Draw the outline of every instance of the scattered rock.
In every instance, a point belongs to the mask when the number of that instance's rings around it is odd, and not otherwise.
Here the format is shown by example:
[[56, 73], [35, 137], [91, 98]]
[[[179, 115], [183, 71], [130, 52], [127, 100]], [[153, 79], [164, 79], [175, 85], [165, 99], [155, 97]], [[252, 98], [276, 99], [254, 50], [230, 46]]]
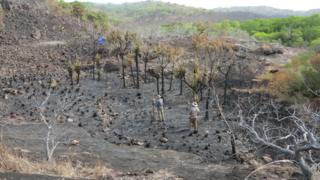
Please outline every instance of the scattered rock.
[[39, 40], [41, 37], [41, 31], [38, 29], [34, 29], [33, 34], [32, 32], [31, 37], [37, 40]]
[[153, 170], [149, 169], [148, 169], [144, 172], [148, 174], [153, 174], [155, 172]]
[[161, 137], [160, 140], [161, 143], [167, 143], [168, 141], [169, 140], [165, 137]]
[[74, 145], [75, 146], [80, 144], [80, 141], [78, 140], [72, 140], [70, 143], [70, 145]]
[[248, 164], [254, 167], [255, 168], [259, 167], [261, 165], [258, 163], [259, 162], [254, 159], [252, 159], [248, 161]]
[[279, 72], [279, 69], [270, 69], [269, 72], [273, 74]]
[[131, 139], [130, 141], [130, 145], [144, 146], [143, 145], [145, 144], [143, 142], [139, 141], [136, 139]]
[[74, 120], [70, 118], [69, 119], [68, 117], [67, 122], [71, 123], [75, 121]]
[[4, 88], [2, 89], [5, 94], [16, 95], [20, 94], [19, 93], [19, 91], [15, 89], [11, 88]]
[[268, 163], [272, 162], [272, 158], [269, 154], [265, 154], [267, 155], [262, 156], [262, 159], [267, 163]]

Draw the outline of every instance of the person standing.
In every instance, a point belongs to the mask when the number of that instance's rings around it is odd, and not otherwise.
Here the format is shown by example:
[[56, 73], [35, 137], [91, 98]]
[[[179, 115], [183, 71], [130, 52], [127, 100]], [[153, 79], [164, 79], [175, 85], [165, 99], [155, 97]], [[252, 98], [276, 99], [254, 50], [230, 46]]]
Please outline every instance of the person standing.
[[195, 102], [193, 102], [190, 110], [190, 115], [189, 113], [190, 117], [189, 116], [190, 124], [191, 131], [193, 127], [193, 132], [196, 133], [198, 132], [198, 115], [200, 112], [199, 107], [198, 109], [198, 104]]
[[158, 114], [159, 120], [160, 121], [164, 122], [164, 113], [163, 104], [163, 100], [161, 96], [159, 95], [157, 95], [157, 98], [155, 102], [155, 106]]

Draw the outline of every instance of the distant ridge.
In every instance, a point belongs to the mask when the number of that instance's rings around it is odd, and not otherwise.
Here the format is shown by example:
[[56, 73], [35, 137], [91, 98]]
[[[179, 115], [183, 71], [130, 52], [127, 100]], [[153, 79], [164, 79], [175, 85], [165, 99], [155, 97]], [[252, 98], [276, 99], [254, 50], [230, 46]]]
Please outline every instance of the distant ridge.
[[217, 22], [225, 20], [237, 20], [241, 21], [246, 20], [260, 18], [282, 18], [290, 16], [306, 16], [318, 13], [320, 13], [320, 9], [316, 9], [307, 11], [297, 11], [281, 9], [263, 6], [243, 7], [221, 8], [211, 9], [211, 10], [200, 8], [186, 6], [173, 3], [149, 0], [140, 2], [117, 4], [104, 4], [86, 3], [89, 7], [104, 11], [109, 15], [111, 21], [117, 22], [120, 28], [133, 30], [142, 29], [153, 29], [163, 24], [173, 23], [196, 22]]

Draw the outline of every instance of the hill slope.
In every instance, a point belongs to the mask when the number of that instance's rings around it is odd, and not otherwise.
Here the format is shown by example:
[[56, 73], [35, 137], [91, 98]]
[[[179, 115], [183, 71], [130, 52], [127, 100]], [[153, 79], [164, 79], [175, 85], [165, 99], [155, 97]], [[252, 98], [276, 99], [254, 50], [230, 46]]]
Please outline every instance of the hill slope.
[[199, 8], [185, 6], [172, 3], [168, 3], [157, 1], [143, 1], [143, 2], [116, 4], [103, 4], [85, 3], [88, 7], [106, 12], [113, 21], [122, 29], [128, 29], [140, 32], [149, 31], [154, 31], [159, 28], [160, 25], [174, 23], [197, 22], [201, 21], [212, 22], [217, 22], [225, 20], [241, 20], [239, 21], [258, 18], [271, 18], [293, 16], [293, 15], [302, 16], [318, 13], [320, 12], [320, 10], [300, 11], [285, 10], [261, 6], [262, 7], [245, 7], [223, 8], [219, 8], [210, 10]]
[[219, 12], [224, 12], [228, 13], [235, 12], [242, 12], [258, 14], [259, 15], [273, 18], [275, 17], [279, 17], [298, 16], [307, 16], [315, 14], [320, 13], [320, 9], [314, 9], [306, 11], [295, 11], [287, 9], [280, 9], [264, 6], [252, 6], [250, 7], [242, 7], [222, 8], [218, 8], [214, 9], [214, 11]]
[[228, 19], [237, 20], [244, 20], [256, 18], [266, 18], [267, 16], [257, 14], [248, 12], [217, 12], [213, 10], [208, 10], [199, 8], [189, 7], [181, 5], [169, 3], [160, 2], [156, 1], [145, 1], [143, 2], [132, 3], [116, 4], [103, 4], [85, 3], [88, 7], [104, 11], [109, 15], [110, 19], [119, 21], [118, 26], [123, 29], [127, 29], [139, 31], [145, 31], [157, 29], [160, 25], [164, 24], [182, 22], [200, 22], [198, 21], [216, 22]]

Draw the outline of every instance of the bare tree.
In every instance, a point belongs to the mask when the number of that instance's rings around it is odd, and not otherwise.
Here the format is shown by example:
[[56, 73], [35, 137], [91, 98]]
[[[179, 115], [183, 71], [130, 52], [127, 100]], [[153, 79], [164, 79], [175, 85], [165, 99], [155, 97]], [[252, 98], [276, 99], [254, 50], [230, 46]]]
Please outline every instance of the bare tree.
[[315, 179], [314, 174], [315, 170], [318, 170], [320, 166], [320, 159], [318, 155], [320, 148], [319, 139], [319, 135], [315, 129], [315, 124], [320, 121], [320, 112], [315, 112], [309, 107], [305, 105], [301, 108], [295, 108], [287, 109], [283, 106], [272, 101], [267, 102], [264, 99], [263, 102], [253, 103], [249, 100], [243, 102], [239, 101], [238, 106], [239, 110], [240, 126], [248, 132], [251, 138], [250, 138], [254, 143], [268, 147], [277, 151], [291, 160], [295, 161], [300, 167], [303, 173], [308, 180]]
[[228, 120], [224, 112], [224, 110], [222, 106], [221, 105], [218, 94], [217, 94], [215, 89], [213, 86], [213, 91], [215, 99], [214, 100], [218, 109], [220, 116], [225, 124], [228, 130], [229, 131], [227, 131], [230, 136], [230, 142], [232, 150], [232, 154], [233, 158], [238, 159], [237, 155], [236, 144], [235, 142], [236, 138], [234, 131], [234, 130], [231, 125], [228, 121]]
[[[52, 93], [51, 89], [49, 92], [45, 93], [46, 95], [45, 99], [40, 103], [42, 104], [38, 104], [39, 113], [41, 121], [46, 125], [47, 129], [47, 133], [45, 138], [46, 146], [46, 150], [47, 160], [50, 162], [54, 161], [53, 160], [53, 155], [55, 151], [59, 144], [66, 141], [66, 140], [62, 141], [66, 136], [67, 132], [61, 134], [54, 131], [57, 123], [57, 120], [61, 118], [63, 116], [70, 116], [72, 115], [68, 113], [69, 108], [71, 108], [74, 103], [80, 99], [78, 98], [83, 98], [80, 96], [75, 96], [74, 100], [69, 101], [71, 100], [67, 97], [67, 93], [64, 98], [59, 98], [57, 94], [52, 94]], [[52, 115], [47, 115], [49, 114], [45, 112], [49, 109], [47, 105], [49, 104], [50, 99], [54, 99], [55, 101], [55, 107]]]

